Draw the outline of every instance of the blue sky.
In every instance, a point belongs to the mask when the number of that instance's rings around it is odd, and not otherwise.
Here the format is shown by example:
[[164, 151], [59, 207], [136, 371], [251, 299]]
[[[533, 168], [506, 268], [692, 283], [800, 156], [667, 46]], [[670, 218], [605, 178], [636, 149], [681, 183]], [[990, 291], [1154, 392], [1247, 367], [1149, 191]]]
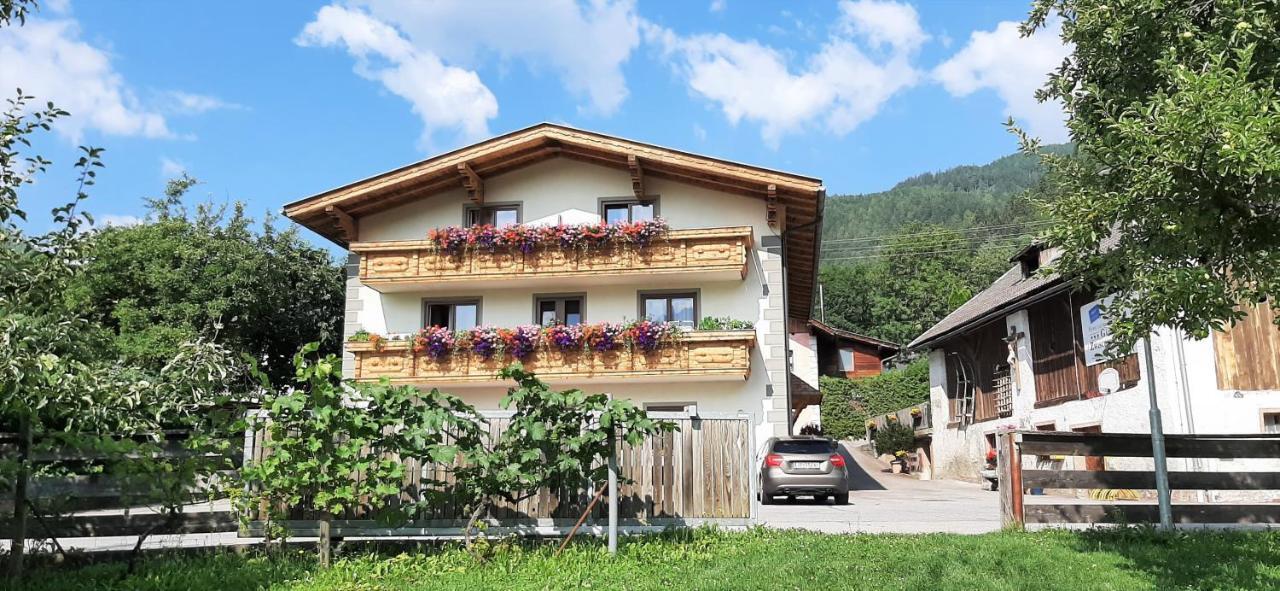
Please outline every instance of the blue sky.
[[1014, 28], [1025, 14], [1028, 2], [896, 2], [873, 0], [792, 3], [721, 0], [673, 2], [516, 2], [369, 0], [318, 2], [57, 2], [47, 4], [25, 27], [0, 31], [0, 88], [16, 87], [69, 108], [74, 116], [35, 146], [57, 165], [22, 197], [33, 214], [62, 201], [71, 189], [69, 164], [79, 143], [105, 147], [107, 166], [87, 208], [101, 218], [125, 222], [144, 214], [142, 197], [160, 193], [164, 179], [184, 170], [203, 181], [195, 195], [221, 201], [244, 200], [256, 216], [296, 199], [492, 135], [548, 121], [823, 178], [831, 195], [880, 191], [913, 174], [992, 160], [1017, 148], [1000, 123], [1011, 114], [1050, 142], [1064, 139], [1058, 106], [1036, 104], [1031, 93], [1066, 52], [1053, 30], [1022, 40]]

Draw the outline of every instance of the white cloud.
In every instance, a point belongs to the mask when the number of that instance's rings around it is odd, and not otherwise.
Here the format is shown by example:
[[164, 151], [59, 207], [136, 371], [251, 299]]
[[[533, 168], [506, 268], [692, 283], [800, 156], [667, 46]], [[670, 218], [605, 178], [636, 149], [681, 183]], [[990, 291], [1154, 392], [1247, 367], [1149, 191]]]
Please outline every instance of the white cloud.
[[94, 216], [94, 228], [117, 227], [128, 227], [141, 224], [144, 220], [138, 216], [119, 214], [107, 214], [99, 216]]
[[695, 137], [700, 141], [705, 141], [707, 138], [707, 131], [699, 124], [695, 123], [692, 127], [692, 131]]
[[331, 5], [321, 8], [313, 22], [308, 23], [295, 42], [303, 46], [343, 46], [357, 61], [356, 72], [363, 77], [380, 82], [390, 91], [410, 102], [413, 110], [423, 121], [424, 129], [420, 143], [422, 149], [429, 149], [435, 132], [442, 129], [455, 129], [462, 140], [474, 140], [488, 135], [488, 120], [497, 116], [498, 108], [496, 97], [480, 80], [475, 72], [445, 65], [436, 54], [416, 48], [394, 28], [364, 12]]
[[160, 157], [160, 173], [162, 177], [167, 179], [177, 177], [187, 172], [188, 168], [185, 164], [177, 160], [166, 157]]
[[[841, 2], [842, 17], [818, 52], [808, 57], [800, 67], [793, 67], [785, 53], [752, 40], [741, 41], [722, 34], [681, 37], [668, 29], [646, 24], [646, 39], [660, 47], [693, 92], [719, 105], [727, 119], [735, 125], [743, 120], [760, 123], [763, 140], [776, 147], [784, 135], [816, 127], [841, 135], [852, 132], [857, 126], [874, 116], [893, 95], [917, 82], [919, 74], [912, 62], [916, 51], [928, 38], [919, 26], [916, 12], [906, 5], [868, 0], [856, 2]], [[873, 57], [863, 50], [863, 45], [878, 49], [889, 47]]]
[[165, 94], [165, 100], [169, 111], [182, 114], [199, 114], [216, 110], [243, 110], [247, 108], [242, 105], [229, 102], [213, 96], [177, 91], [170, 91]]
[[913, 51], [930, 38], [920, 26], [918, 14], [912, 5], [889, 1], [845, 1], [840, 3], [841, 18], [839, 23], [847, 33], [864, 36], [871, 45], [880, 47], [886, 44], [897, 51]]
[[20, 87], [27, 94], [37, 97], [36, 105], [51, 101], [73, 114], [54, 128], [59, 132], [77, 143], [87, 129], [94, 129], [107, 134], [159, 138], [173, 137], [162, 114], [142, 106], [121, 75], [114, 70], [108, 53], [80, 39], [80, 27], [76, 21], [69, 19], [45, 20], [32, 18], [25, 25], [0, 28], [0, 65], [0, 89], [7, 94]]
[[409, 101], [426, 126], [425, 138], [442, 129], [457, 130], [466, 140], [487, 134], [487, 121], [497, 115], [498, 102], [477, 72], [481, 65], [496, 61], [501, 67], [516, 60], [534, 71], [550, 70], [568, 91], [581, 99], [584, 112], [605, 115], [614, 114], [629, 94], [621, 67], [639, 43], [639, 19], [630, 0], [477, 3], [464, 0], [415, 1], [401, 0], [352, 0], [323, 7], [297, 38], [299, 45], [343, 45], [357, 60], [357, 73], [383, 83], [389, 90]]
[[712, 0], [708, 9], [712, 12], [722, 12], [726, 9], [727, 5], [726, 0]]
[[934, 69], [933, 76], [952, 95], [962, 97], [984, 89], [993, 89], [1005, 104], [1005, 114], [1013, 118], [1031, 134], [1049, 142], [1063, 142], [1069, 139], [1064, 123], [1065, 116], [1060, 102], [1039, 103], [1034, 96], [1035, 91], [1043, 86], [1049, 73], [1055, 69], [1070, 52], [1070, 47], [1062, 43], [1060, 36], [1060, 22], [1054, 22], [1030, 37], [1021, 37], [1017, 22], [1005, 21], [998, 24], [994, 30], [973, 32], [967, 44], [952, 57]]

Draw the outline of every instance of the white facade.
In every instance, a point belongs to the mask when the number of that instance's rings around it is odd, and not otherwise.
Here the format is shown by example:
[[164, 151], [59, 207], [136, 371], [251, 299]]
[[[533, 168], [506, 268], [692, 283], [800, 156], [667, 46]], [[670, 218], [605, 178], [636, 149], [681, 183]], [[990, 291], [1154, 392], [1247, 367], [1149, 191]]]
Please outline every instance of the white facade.
[[[685, 229], [750, 226], [755, 234], [745, 279], [693, 280], [677, 275], [566, 279], [549, 286], [532, 287], [516, 281], [497, 287], [474, 288], [463, 282], [413, 292], [381, 293], [361, 284], [355, 272], [349, 272], [345, 332], [349, 335], [360, 329], [385, 335], [414, 332], [423, 327], [423, 301], [430, 298], [480, 298], [480, 324], [509, 327], [534, 323], [534, 296], [540, 294], [579, 294], [584, 296], [584, 322], [620, 322], [637, 318], [639, 291], [671, 289], [697, 291], [699, 316], [729, 317], [754, 322], [757, 337], [749, 379], [742, 381], [656, 382], [640, 379], [622, 383], [601, 384], [590, 381], [562, 385], [594, 392], [604, 391], [642, 403], [694, 403], [699, 413], [739, 413], [752, 418], [757, 440], [787, 432], [786, 335], [782, 262], [777, 243], [778, 232], [766, 223], [766, 206], [759, 200], [656, 178], [646, 178], [646, 193], [657, 199], [658, 215], [666, 219], [672, 229]], [[520, 204], [523, 223], [576, 223], [599, 220], [600, 200], [632, 197], [632, 182], [627, 172], [562, 158], [556, 158], [485, 179], [485, 204]], [[464, 208], [470, 203], [464, 189], [455, 189], [359, 218], [360, 241], [422, 240], [432, 228], [463, 224]], [[444, 388], [482, 409], [496, 409], [506, 383], [453, 385]], [[350, 376], [352, 356], [347, 353], [344, 364]]]
[[[1006, 427], [1030, 431], [1050, 424], [1059, 432], [1100, 425], [1102, 431], [1116, 433], [1150, 433], [1148, 375], [1154, 375], [1164, 432], [1171, 434], [1240, 434], [1263, 433], [1263, 413], [1280, 411], [1280, 390], [1246, 391], [1218, 390], [1213, 339], [1193, 339], [1171, 329], [1161, 329], [1151, 337], [1154, 371], [1148, 371], [1141, 343], [1136, 349], [1142, 373], [1136, 386], [1092, 399], [1077, 400], [1035, 409], [1036, 393], [1031, 364], [1031, 332], [1025, 310], [1004, 317], [1006, 325], [1029, 336], [1019, 341], [1016, 357], [1016, 376], [1012, 416], [956, 427], [950, 425], [945, 365], [942, 349], [936, 347], [929, 352], [933, 429], [932, 450], [935, 477], [977, 480], [989, 446], [987, 437]], [[1267, 460], [1170, 459], [1170, 470], [1225, 471], [1262, 469]], [[1107, 469], [1150, 469], [1152, 461], [1130, 458], [1106, 458]], [[1044, 459], [1047, 468], [1083, 469], [1083, 465], [1068, 465]], [[1073, 457], [1065, 462], [1081, 461]]]

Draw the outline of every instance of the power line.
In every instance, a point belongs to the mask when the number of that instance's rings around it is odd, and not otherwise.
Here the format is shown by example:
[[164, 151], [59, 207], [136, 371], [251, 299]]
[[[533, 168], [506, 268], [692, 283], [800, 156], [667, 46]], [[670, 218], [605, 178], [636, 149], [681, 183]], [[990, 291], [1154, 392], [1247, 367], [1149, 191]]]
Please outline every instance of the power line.
[[[903, 251], [896, 251], [892, 253], [862, 254], [854, 256], [850, 256], [833, 258], [825, 258], [821, 259], [821, 263], [854, 260], [863, 260], [879, 258], [887, 256], [920, 256], [960, 252], [971, 252], [974, 248], [952, 248], [950, 249], [928, 250], [901, 252]], [[1006, 244], [990, 243], [983, 246], [1011, 247], [1016, 246], [1020, 243], [1015, 242]]]
[[[949, 238], [945, 239], [919, 239], [909, 242], [920, 243], [930, 246], [967, 243], [982, 240], [1001, 240], [1034, 236], [1036, 232], [1004, 232], [1000, 233], [994, 233], [982, 236]], [[893, 246], [902, 242], [874, 244], [824, 246], [823, 251], [841, 251], [874, 250]]]
[[859, 242], [878, 241], [883, 241], [898, 238], [918, 237], [953, 233], [964, 234], [973, 234], [981, 231], [1011, 228], [1035, 228], [1048, 226], [1057, 222], [1050, 220], [986, 226], [977, 226], [961, 229], [940, 229], [923, 232], [904, 234], [886, 234], [877, 236], [841, 239], [823, 240], [824, 244]]
[[[856, 254], [866, 252], [871, 252], [899, 246], [911, 249], [912, 245], [876, 244], [872, 245], [845, 245], [830, 247], [823, 247], [822, 252], [829, 254]], [[914, 246], [918, 248], [936, 248], [971, 244], [980, 238], [957, 238], [934, 241]], [[1035, 233], [1024, 232], [1020, 233], [1006, 233], [987, 235], [984, 242], [1001, 241], [1024, 241]]]

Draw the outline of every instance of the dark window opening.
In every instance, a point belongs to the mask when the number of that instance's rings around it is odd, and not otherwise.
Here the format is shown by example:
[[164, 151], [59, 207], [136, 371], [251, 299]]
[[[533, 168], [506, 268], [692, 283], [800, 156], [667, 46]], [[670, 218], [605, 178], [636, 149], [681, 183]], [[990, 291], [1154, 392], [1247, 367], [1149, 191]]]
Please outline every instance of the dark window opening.
[[656, 322], [674, 322], [685, 328], [693, 328], [697, 322], [697, 293], [664, 293], [662, 294], [642, 294], [640, 316]]
[[460, 301], [458, 302], [425, 302], [425, 327], [444, 327], [453, 330], [466, 330], [478, 326], [479, 320], [479, 301]]
[[543, 326], [547, 326], [559, 324], [570, 325], [582, 324], [584, 317], [584, 302], [581, 296], [571, 297], [540, 297], [536, 299], [536, 313], [535, 322]]
[[772, 447], [772, 452], [782, 454], [820, 454], [833, 453], [836, 449], [834, 442], [823, 440], [779, 440], [774, 443]]

